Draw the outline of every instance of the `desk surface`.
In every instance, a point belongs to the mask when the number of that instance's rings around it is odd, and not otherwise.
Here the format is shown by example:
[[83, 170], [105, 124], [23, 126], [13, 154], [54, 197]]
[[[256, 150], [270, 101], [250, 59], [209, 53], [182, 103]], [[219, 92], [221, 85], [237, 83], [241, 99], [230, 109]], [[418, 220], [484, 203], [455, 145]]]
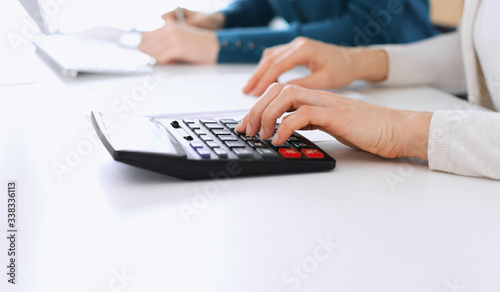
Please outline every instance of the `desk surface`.
[[[375, 291], [498, 291], [500, 267], [500, 200], [499, 183], [488, 179], [471, 178], [430, 171], [424, 163], [400, 159], [388, 160], [348, 148], [333, 140], [319, 141], [319, 145], [337, 160], [337, 168], [331, 172], [239, 178], [227, 180], [188, 182], [114, 162], [94, 135], [88, 117], [90, 110], [125, 109], [135, 113], [211, 110], [246, 109], [255, 99], [241, 95], [240, 89], [253, 69], [248, 66], [223, 66], [209, 67], [187, 66], [164, 68], [155, 76], [85, 76], [74, 81], [62, 80], [34, 58], [29, 64], [34, 77], [24, 85], [0, 86], [2, 124], [1, 133], [0, 181], [16, 180], [18, 184], [18, 277], [16, 286], [7, 283], [6, 274], [2, 272], [0, 287], [13, 291]], [[427, 110], [467, 108], [463, 101], [431, 88], [382, 89], [356, 85], [354, 89], [366, 96], [369, 102], [400, 108]], [[7, 265], [6, 214], [6, 195], [1, 195], [0, 263], [3, 268]]]

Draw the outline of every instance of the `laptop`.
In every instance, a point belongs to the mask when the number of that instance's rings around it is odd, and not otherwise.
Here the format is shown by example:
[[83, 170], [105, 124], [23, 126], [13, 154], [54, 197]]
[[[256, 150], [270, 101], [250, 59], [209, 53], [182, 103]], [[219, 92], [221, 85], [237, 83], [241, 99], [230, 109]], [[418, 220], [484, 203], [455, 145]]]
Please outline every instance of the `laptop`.
[[69, 78], [75, 78], [81, 73], [106, 74], [146, 74], [154, 72], [155, 59], [136, 48], [140, 42], [140, 32], [126, 32], [117, 28], [107, 27], [96, 27], [83, 32], [71, 34], [64, 34], [51, 30], [40, 0], [18, 0], [33, 20], [43, 34], [34, 40], [37, 54], [60, 74]]

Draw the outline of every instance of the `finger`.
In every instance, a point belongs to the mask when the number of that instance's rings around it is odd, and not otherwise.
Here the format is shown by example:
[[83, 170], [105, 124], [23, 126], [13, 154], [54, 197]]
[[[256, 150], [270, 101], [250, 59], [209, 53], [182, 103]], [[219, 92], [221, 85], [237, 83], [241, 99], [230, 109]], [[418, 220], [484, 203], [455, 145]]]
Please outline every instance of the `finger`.
[[285, 85], [283, 84], [276, 83], [271, 85], [268, 89], [257, 102], [256, 102], [247, 115], [247, 121], [246, 134], [249, 136], [253, 136], [258, 133], [261, 126], [261, 118], [264, 111], [268, 106], [278, 95], [281, 92]]
[[248, 114], [246, 114], [243, 119], [239, 122], [235, 129], [238, 133], [245, 133], [246, 131], [248, 120]]
[[292, 135], [293, 131], [311, 127], [318, 128], [324, 128], [328, 123], [330, 118], [330, 114], [329, 110], [321, 107], [306, 105], [299, 108], [293, 113], [288, 116], [282, 122], [278, 128], [276, 133], [273, 138], [272, 143], [275, 145], [281, 145]]
[[[260, 61], [251, 77], [242, 91], [246, 94], [248, 94], [254, 90], [258, 82], [263, 75], [267, 70], [268, 68], [274, 61], [277, 56], [287, 49], [285, 45], [281, 45], [269, 49], [265, 51]], [[262, 90], [261, 94], [264, 92]]]
[[306, 91], [305, 89], [295, 86], [286, 85], [274, 100], [271, 101], [262, 114], [261, 121], [261, 127], [260, 134], [261, 138], [266, 139], [272, 135], [274, 131], [277, 119], [281, 117], [285, 113], [294, 110], [305, 104], [309, 104], [315, 101], [310, 98], [316, 94], [312, 91]]
[[172, 11], [166, 13], [161, 16], [162, 19], [165, 20], [170, 19], [174, 21], [177, 21], [177, 17], [176, 10], [172, 10]]
[[263, 74], [257, 83], [253, 92], [254, 95], [259, 95], [273, 82], [277, 81], [280, 75], [296, 66], [304, 64], [306, 59], [305, 55], [294, 46], [289, 48], [285, 51], [280, 53], [267, 67]]

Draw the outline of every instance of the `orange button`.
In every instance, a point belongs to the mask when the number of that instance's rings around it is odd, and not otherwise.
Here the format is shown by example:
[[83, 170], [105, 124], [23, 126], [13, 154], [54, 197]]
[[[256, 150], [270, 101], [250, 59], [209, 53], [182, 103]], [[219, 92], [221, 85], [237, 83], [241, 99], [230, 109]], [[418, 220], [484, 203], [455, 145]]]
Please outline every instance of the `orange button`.
[[306, 157], [311, 158], [316, 158], [320, 159], [324, 157], [324, 154], [318, 150], [316, 149], [302, 149], [301, 151]]
[[297, 150], [290, 148], [280, 148], [279, 150], [280, 154], [284, 156], [286, 158], [300, 158], [301, 156], [301, 155]]

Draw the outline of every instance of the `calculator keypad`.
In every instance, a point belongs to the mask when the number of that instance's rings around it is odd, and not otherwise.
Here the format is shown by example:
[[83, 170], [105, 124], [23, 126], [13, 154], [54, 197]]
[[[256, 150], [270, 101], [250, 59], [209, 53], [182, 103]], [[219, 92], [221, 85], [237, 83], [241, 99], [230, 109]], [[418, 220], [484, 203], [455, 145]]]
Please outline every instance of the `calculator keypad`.
[[[199, 119], [183, 119], [182, 123], [194, 133], [195, 141], [190, 141], [190, 146], [197, 152], [200, 157], [205, 159], [216, 158], [234, 158], [245, 159], [252, 158], [275, 159], [322, 159], [326, 156], [313, 145], [309, 142], [293, 134], [286, 142], [281, 145], [272, 145], [272, 137], [264, 141], [257, 135], [250, 137], [234, 131], [239, 121], [232, 119], [223, 119], [217, 120], [209, 118], [201, 118]], [[174, 121], [177, 125], [180, 121]]]

